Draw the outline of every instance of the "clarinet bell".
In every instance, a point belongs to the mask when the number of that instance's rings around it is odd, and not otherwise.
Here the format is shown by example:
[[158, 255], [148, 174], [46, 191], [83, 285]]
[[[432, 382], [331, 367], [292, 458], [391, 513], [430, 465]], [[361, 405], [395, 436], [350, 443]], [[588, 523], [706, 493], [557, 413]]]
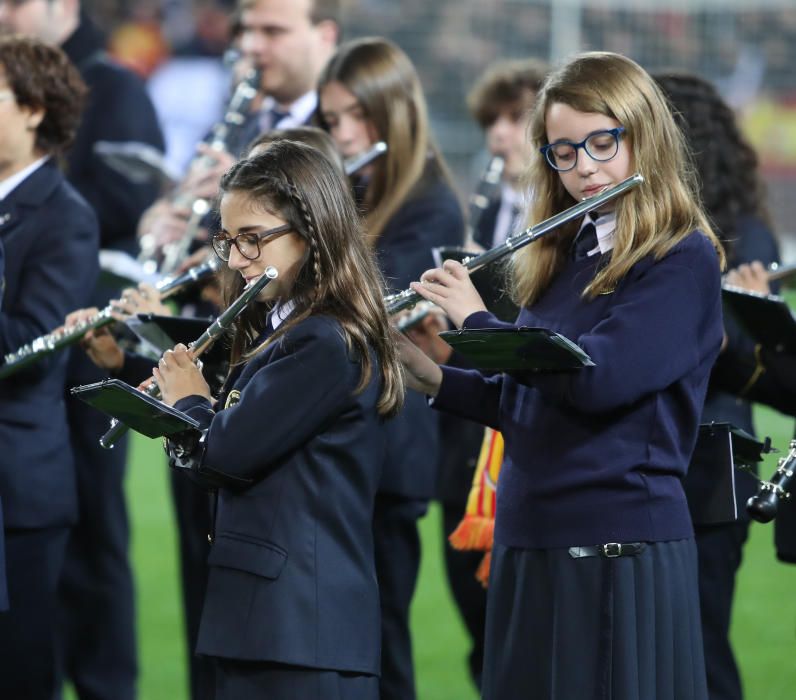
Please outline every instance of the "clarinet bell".
[[776, 516], [778, 508], [779, 495], [773, 490], [767, 490], [749, 498], [746, 504], [746, 510], [749, 516], [754, 520], [761, 523], [766, 523], [771, 522]]

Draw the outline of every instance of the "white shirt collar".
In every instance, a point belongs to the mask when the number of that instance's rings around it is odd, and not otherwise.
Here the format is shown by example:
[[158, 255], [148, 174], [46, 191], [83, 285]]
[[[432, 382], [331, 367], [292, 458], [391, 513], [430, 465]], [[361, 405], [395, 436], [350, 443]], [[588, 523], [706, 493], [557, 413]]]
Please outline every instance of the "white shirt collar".
[[290, 299], [286, 301], [278, 301], [269, 314], [269, 319], [274, 330], [276, 330], [283, 321], [286, 320], [295, 308], [294, 300]]
[[595, 226], [598, 245], [586, 254], [590, 256], [598, 254], [604, 254], [612, 250], [614, 246], [614, 237], [616, 225], [616, 217], [615, 212], [611, 212], [600, 214], [595, 223], [592, 213], [584, 216], [581, 226], [578, 232], [588, 223], [593, 223]]
[[49, 156], [44, 156], [20, 171], [0, 182], [0, 200], [4, 199], [18, 186], [48, 160]]
[[[318, 96], [316, 91], [312, 90], [299, 98], [290, 105], [288, 111], [288, 115], [275, 124], [262, 124], [265, 130], [271, 130], [276, 128], [283, 129], [301, 126], [307, 123], [317, 107], [318, 101]], [[273, 97], [267, 96], [263, 101], [261, 109], [261, 114], [266, 115], [276, 107], [276, 102]]]

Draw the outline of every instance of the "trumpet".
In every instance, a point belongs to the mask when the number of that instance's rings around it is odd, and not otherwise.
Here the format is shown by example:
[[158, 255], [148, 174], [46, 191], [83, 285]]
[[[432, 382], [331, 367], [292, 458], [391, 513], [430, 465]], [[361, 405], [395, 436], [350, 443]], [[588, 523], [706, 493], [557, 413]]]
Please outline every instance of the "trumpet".
[[[4, 363], [0, 368], [0, 379], [11, 375], [44, 357], [79, 341], [87, 331], [103, 327], [113, 322], [113, 307], [109, 304], [92, 317], [67, 329], [61, 328], [43, 336], [37, 338], [13, 352], [4, 356]], [[220, 269], [221, 263], [215, 256], [203, 263], [193, 267], [181, 275], [166, 277], [155, 285], [161, 301], [167, 299], [193, 284], [208, 279]]]
[[[211, 210], [211, 202], [206, 199], [179, 194], [172, 199], [174, 204], [189, 208], [190, 214], [184, 234], [177, 240], [161, 247], [153, 234], [147, 234], [141, 237], [140, 243], [141, 251], [137, 259], [148, 273], [159, 271], [163, 273], [173, 272], [186, 257], [193, 242], [196, 238], [203, 218]], [[253, 101], [258, 94], [261, 77], [261, 72], [255, 68], [251, 68], [235, 88], [223, 120], [214, 125], [206, 142], [212, 150], [220, 152], [226, 150], [231, 137], [237, 134], [245, 123], [247, 114]], [[216, 162], [209, 154], [193, 160], [191, 168], [208, 168]]]
[[351, 176], [372, 162], [377, 158], [386, 153], [388, 149], [387, 144], [382, 141], [378, 141], [371, 146], [368, 150], [358, 155], [350, 157], [344, 161], [344, 171], [347, 176]]
[[[635, 174], [616, 185], [582, 201], [544, 221], [508, 238], [505, 242], [483, 253], [464, 260], [463, 264], [470, 273], [477, 271], [505, 256], [531, 243], [572, 220], [598, 208], [644, 182], [644, 177], [640, 174]], [[412, 289], [384, 297], [384, 301], [389, 315], [410, 308], [424, 298]]]
[[[191, 343], [189, 347], [195, 361], [201, 355], [222, 335], [228, 330], [234, 320], [259, 293], [272, 281], [278, 277], [277, 269], [272, 266], [268, 266], [260, 277], [244, 289], [240, 296], [223, 312], [216, 319], [202, 334], [199, 338]], [[126, 433], [129, 429], [127, 425], [114, 418], [108, 430], [99, 440], [100, 445], [106, 449], [112, 449], [116, 441]], [[146, 388], [145, 393], [154, 398], [160, 398], [160, 390], [156, 382], [152, 381]]]
[[757, 493], [748, 499], [746, 509], [750, 517], [759, 522], [764, 523], [771, 522], [776, 516], [781, 501], [790, 499], [796, 475], [796, 440], [792, 440], [789, 445], [789, 453], [778, 460], [777, 468], [770, 480], [760, 482]]

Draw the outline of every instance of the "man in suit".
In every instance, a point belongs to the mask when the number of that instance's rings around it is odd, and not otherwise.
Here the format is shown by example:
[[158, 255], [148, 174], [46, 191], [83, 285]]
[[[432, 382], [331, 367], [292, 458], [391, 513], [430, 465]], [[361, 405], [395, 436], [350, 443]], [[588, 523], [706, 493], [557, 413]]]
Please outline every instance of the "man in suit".
[[[97, 438], [108, 426], [104, 415], [70, 397], [67, 403], [78, 481], [79, 521], [71, 533], [61, 585], [62, 649], [63, 673], [72, 680], [80, 697], [133, 699], [137, 672], [133, 581], [129, 560], [129, 531], [123, 487], [127, 444], [119, 444], [113, 452], [101, 450]], [[157, 183], [137, 184], [105, 164], [95, 148], [99, 142], [123, 143], [138, 142], [163, 150], [163, 142], [154, 109], [141, 81], [132, 72], [110, 61], [104, 50], [104, 37], [81, 8], [80, 0], [29, 0], [23, 3], [0, 3], [0, 24], [13, 31], [36, 37], [52, 46], [60, 46], [80, 73], [89, 90], [86, 107], [73, 145], [66, 155], [68, 180], [93, 207], [100, 224], [101, 246], [135, 254], [137, 219], [158, 193]], [[93, 382], [103, 377], [79, 351], [72, 354], [68, 371], [68, 386]], [[103, 306], [119, 290], [102, 284], [91, 299], [93, 305]]]
[[[247, 120], [228, 143], [226, 151], [219, 152], [202, 143], [198, 147], [198, 153], [210, 155], [211, 159], [192, 169], [180, 188], [194, 197], [212, 199], [216, 196], [221, 175], [236, 161], [257, 136], [275, 129], [285, 129], [310, 124], [318, 105], [316, 88], [319, 76], [335, 49], [340, 33], [340, 0], [238, 0], [235, 11], [234, 44], [240, 49], [241, 59], [234, 71], [236, 78], [242, 77], [249, 68], [260, 70], [260, 94], [253, 102]], [[152, 235], [162, 244], [180, 237], [185, 231], [190, 211], [167, 200], [159, 200], [142, 219], [138, 235]]]
[[[82, 197], [66, 182], [55, 162], [75, 137], [86, 87], [62, 51], [36, 40], [11, 36], [0, 39], [0, 237], [6, 253], [5, 288], [0, 315], [0, 355], [4, 355], [61, 325], [66, 312], [86, 305], [97, 276], [98, 225], [94, 213]], [[70, 527], [77, 519], [77, 486], [63, 395], [68, 356], [60, 352], [0, 382], [0, 492], [3, 498], [10, 611], [0, 615], [0, 697], [51, 700], [57, 687], [55, 629], [57, 590]]]

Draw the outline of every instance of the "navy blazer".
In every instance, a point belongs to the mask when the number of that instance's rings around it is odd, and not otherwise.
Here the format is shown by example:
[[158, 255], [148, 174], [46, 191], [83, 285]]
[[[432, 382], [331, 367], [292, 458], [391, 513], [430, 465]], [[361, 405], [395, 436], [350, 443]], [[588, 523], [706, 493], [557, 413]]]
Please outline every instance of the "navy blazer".
[[200, 470], [249, 484], [244, 488], [220, 488], [209, 564], [210, 570], [197, 647], [200, 654], [233, 659], [270, 661], [322, 669], [378, 674], [380, 666], [380, 611], [373, 551], [372, 518], [376, 490], [385, 451], [385, 426], [375, 410], [381, 388], [376, 371], [362, 393], [353, 394], [360, 379], [361, 364], [348, 350], [338, 322], [327, 316], [310, 316], [248, 362], [218, 403], [229, 407], [214, 413], [208, 401], [194, 395], [177, 402], [176, 407], [197, 418], [207, 430]]
[[[0, 237], [6, 253], [5, 292], [0, 310], [0, 355], [4, 355], [61, 325], [67, 313], [87, 305], [98, 274], [98, 225], [93, 211], [66, 181], [55, 163], [49, 160], [0, 202]], [[70, 524], [76, 517], [75, 477], [63, 398], [67, 352], [55, 353], [25, 370], [0, 381], [0, 483], [6, 528], [41, 528]]]
[[[376, 255], [388, 287], [392, 292], [406, 289], [410, 282], [418, 280], [424, 271], [435, 266], [431, 251], [434, 246], [462, 246], [464, 234], [464, 217], [459, 203], [451, 187], [441, 178], [430, 175], [424, 177], [407, 200], [386, 225], [376, 244]], [[419, 499], [431, 499], [435, 491], [438, 444], [438, 416], [428, 407], [426, 397], [408, 389], [406, 396], [406, 404], [400, 415], [388, 424], [388, 453], [379, 490], [384, 493]]]

